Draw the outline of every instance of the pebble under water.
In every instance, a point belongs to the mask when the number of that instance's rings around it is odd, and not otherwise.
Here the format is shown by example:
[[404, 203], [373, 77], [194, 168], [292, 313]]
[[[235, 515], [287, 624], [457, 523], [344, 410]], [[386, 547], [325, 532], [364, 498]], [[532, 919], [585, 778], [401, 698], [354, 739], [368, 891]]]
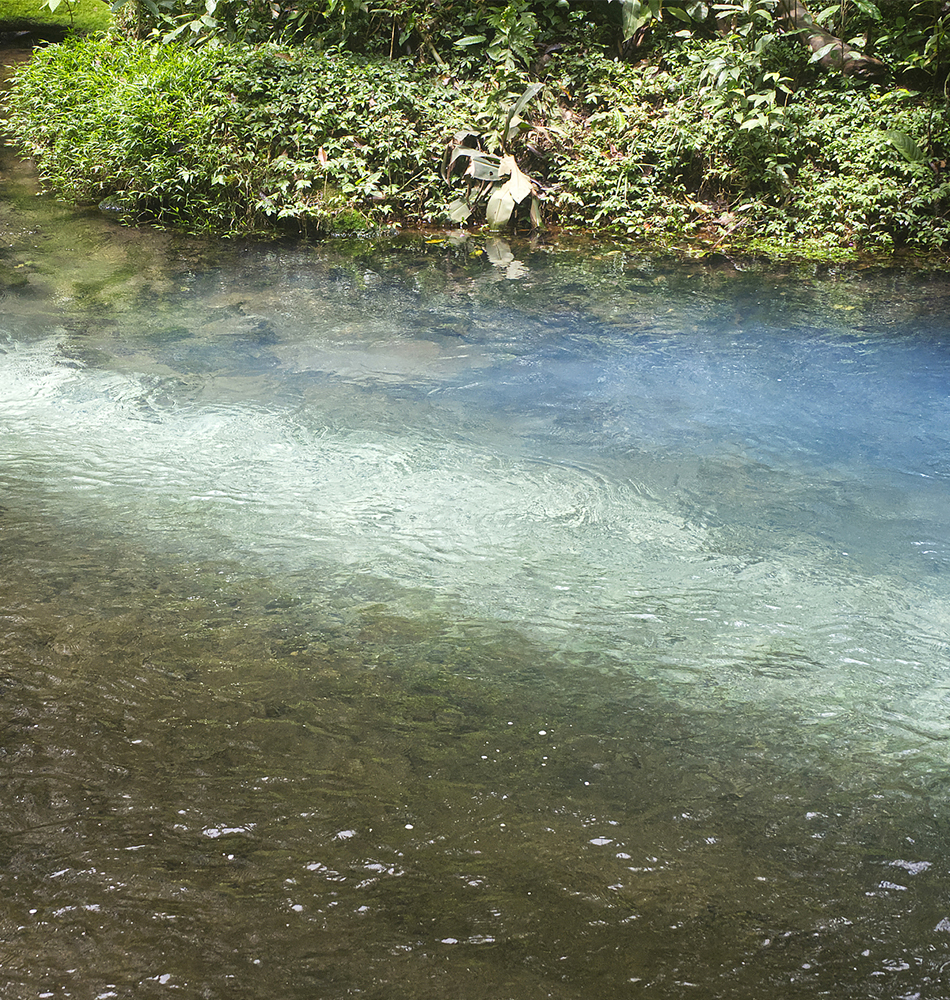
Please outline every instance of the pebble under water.
[[632, 998], [945, 998], [950, 996], [950, 676], [950, 407], [950, 279], [910, 269], [675, 263], [617, 247], [561, 249], [455, 236], [320, 245], [238, 246], [133, 230], [38, 199], [12, 167], [0, 215], [0, 683], [0, 993], [5, 999], [198, 997], [237, 1000]]

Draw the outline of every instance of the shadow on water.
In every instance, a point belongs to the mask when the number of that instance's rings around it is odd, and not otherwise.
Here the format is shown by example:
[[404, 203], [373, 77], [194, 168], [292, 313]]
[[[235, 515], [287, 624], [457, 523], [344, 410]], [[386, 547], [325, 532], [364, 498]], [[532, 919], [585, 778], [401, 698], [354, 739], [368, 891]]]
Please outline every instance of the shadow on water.
[[946, 304], [950, 286], [943, 277], [897, 270], [674, 264], [610, 246], [573, 250], [437, 237], [321, 247], [220, 245], [134, 229], [36, 197], [27, 171], [5, 160], [0, 360], [0, 993], [11, 1000], [44, 997], [374, 998], [801, 997], [945, 998], [950, 934], [947, 790]]

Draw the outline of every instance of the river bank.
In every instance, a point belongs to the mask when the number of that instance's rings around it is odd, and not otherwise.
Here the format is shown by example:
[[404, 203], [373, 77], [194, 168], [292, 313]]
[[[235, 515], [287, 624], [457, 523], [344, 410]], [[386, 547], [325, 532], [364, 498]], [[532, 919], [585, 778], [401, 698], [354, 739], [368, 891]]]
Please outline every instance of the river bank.
[[824, 77], [799, 57], [795, 77], [778, 74], [765, 120], [753, 126], [704, 76], [712, 53], [698, 44], [630, 65], [589, 47], [565, 48], [536, 72], [499, 74], [496, 67], [459, 66], [278, 44], [162, 45], [113, 37], [74, 39], [39, 49], [13, 86], [4, 127], [20, 152], [34, 161], [48, 190], [74, 204], [98, 205], [122, 220], [227, 237], [383, 233], [397, 229], [493, 229], [512, 234], [595, 233], [681, 254], [765, 255], [773, 259], [857, 260], [894, 254], [944, 258], [950, 235], [944, 151], [950, 149], [950, 126], [944, 102], [908, 87]]

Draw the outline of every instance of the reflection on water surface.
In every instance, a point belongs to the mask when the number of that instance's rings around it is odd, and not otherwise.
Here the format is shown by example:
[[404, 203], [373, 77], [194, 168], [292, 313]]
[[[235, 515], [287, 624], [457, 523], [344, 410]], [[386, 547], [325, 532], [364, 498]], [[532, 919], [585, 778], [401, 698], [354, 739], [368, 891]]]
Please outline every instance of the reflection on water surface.
[[945, 278], [895, 271], [846, 272], [665, 264], [627, 251], [563, 252], [522, 246], [476, 255], [477, 241], [300, 247], [210, 246], [68, 213], [7, 184], [0, 345], [0, 828], [0, 973], [4, 997], [556, 997], [921, 997], [945, 997], [950, 909], [947, 849], [948, 290]]

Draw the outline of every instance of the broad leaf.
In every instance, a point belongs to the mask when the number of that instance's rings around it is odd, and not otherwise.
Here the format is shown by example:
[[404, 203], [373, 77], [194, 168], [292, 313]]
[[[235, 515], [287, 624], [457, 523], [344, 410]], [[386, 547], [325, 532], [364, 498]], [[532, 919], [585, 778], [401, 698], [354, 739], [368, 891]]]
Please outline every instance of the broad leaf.
[[515, 206], [514, 200], [506, 189], [508, 185], [502, 185], [496, 189], [490, 198], [486, 207], [486, 221], [491, 229], [499, 229], [508, 224]]
[[465, 172], [466, 175], [480, 181], [494, 182], [500, 180], [500, 172], [498, 166], [481, 158], [475, 158], [473, 157], [468, 168]]
[[513, 119], [520, 114], [529, 101], [539, 93], [543, 88], [542, 83], [534, 83], [529, 86], [508, 111], [503, 131], [506, 143], [510, 137], [509, 133]]
[[488, 154], [483, 151], [466, 147], [456, 147], [451, 153], [446, 170], [446, 178], [450, 175], [457, 158], [468, 157], [470, 161], [469, 166], [465, 171], [466, 175], [482, 181], [497, 181], [499, 177], [499, 158], [492, 154]]
[[926, 158], [926, 154], [913, 137], [904, 132], [896, 130], [886, 130], [885, 135], [888, 140], [901, 154], [907, 161], [912, 163], [923, 162]]
[[681, 21], [691, 23], [693, 19], [686, 11], [676, 7], [671, 7], [667, 6], [666, 10], [669, 14]]
[[810, 64], [818, 62], [837, 49], [841, 54], [839, 58], [843, 57], [845, 49], [845, 43], [840, 40], [835, 40], [821, 47], [812, 54], [809, 60]]
[[464, 222], [471, 214], [471, 209], [462, 199], [457, 199], [448, 206], [448, 215], [451, 220], [458, 223]]
[[622, 26], [623, 41], [629, 40], [641, 28], [660, 16], [661, 0], [619, 0], [622, 4]]
[[534, 186], [530, 178], [522, 172], [512, 156], [507, 155], [501, 158], [499, 169], [499, 175], [510, 174], [510, 178], [504, 185], [516, 204], [522, 202], [528, 195], [532, 194]]

